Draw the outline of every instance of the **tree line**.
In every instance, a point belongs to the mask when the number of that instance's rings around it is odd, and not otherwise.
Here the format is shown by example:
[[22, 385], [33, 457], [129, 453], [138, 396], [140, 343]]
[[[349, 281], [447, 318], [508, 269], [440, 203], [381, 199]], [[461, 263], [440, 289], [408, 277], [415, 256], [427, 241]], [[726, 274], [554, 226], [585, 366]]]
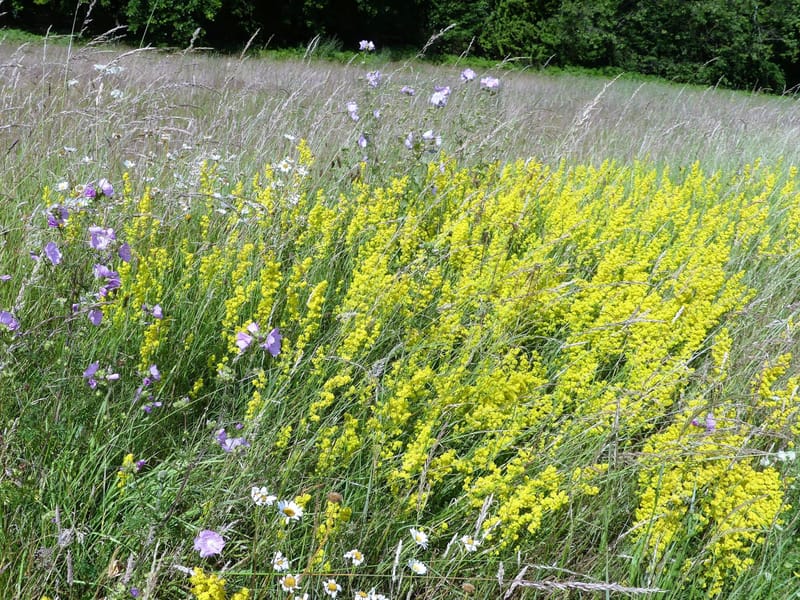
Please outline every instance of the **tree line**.
[[359, 39], [373, 40], [380, 48], [395, 51], [423, 46], [435, 33], [442, 32], [427, 49], [427, 55], [463, 54], [498, 60], [512, 58], [523, 64], [623, 70], [660, 76], [678, 81], [784, 93], [800, 82], [800, 0], [294, 0], [71, 0], [0, 0], [0, 12], [5, 25], [41, 33], [80, 33], [88, 37], [123, 25], [127, 42], [174, 46], [203, 45], [223, 50], [240, 50], [256, 31], [255, 46], [275, 48], [302, 46], [315, 36], [346, 49], [357, 48]]

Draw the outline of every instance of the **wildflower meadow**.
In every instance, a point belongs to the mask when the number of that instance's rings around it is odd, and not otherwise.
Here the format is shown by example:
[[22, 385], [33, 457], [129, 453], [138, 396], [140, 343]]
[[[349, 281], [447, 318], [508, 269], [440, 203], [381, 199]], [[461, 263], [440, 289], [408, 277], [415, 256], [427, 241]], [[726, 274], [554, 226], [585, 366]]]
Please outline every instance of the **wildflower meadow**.
[[799, 598], [798, 487], [800, 284], [800, 190], [797, 100], [621, 78], [615, 80], [517, 71], [507, 65], [396, 63], [365, 39], [347, 64], [323, 62], [312, 55], [275, 59], [119, 48], [99, 40], [84, 47], [48, 39], [21, 45], [0, 42], [0, 207], [0, 598], [63, 599], [244, 599], [646, 598]]

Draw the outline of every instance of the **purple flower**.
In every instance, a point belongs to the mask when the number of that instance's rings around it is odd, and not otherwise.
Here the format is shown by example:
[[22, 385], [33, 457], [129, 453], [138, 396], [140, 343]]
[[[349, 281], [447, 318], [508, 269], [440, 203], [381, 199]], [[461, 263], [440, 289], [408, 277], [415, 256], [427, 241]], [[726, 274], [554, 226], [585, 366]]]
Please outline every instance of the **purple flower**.
[[401, 93], [406, 95], [413, 96], [415, 95], [415, 92], [414, 88], [410, 87], [411, 86], [404, 85], [400, 90]]
[[94, 379], [94, 375], [96, 374], [99, 369], [99, 362], [92, 362], [83, 373], [83, 378], [87, 380], [87, 383], [91, 389], [95, 389], [97, 385], [97, 381]]
[[409, 132], [404, 141], [404, 144], [406, 148], [410, 149], [410, 150], [414, 148], [414, 137], [413, 132]]
[[51, 241], [46, 244], [43, 250], [45, 256], [50, 260], [52, 264], [57, 265], [61, 262], [62, 255], [56, 243]]
[[46, 244], [44, 248], [44, 253], [46, 257], [50, 260], [53, 265], [58, 265], [62, 259], [62, 255], [56, 243], [51, 241]]
[[47, 216], [48, 226], [52, 228], [59, 228], [65, 225], [69, 215], [69, 213], [66, 207], [59, 205], [53, 206]]
[[475, 79], [476, 75], [475, 71], [470, 68], [465, 68], [461, 73], [460, 77], [463, 82], [471, 81]]
[[141, 394], [142, 389], [153, 384], [153, 382], [160, 381], [161, 377], [160, 372], [155, 364], [154, 364], [149, 367], [149, 374], [144, 377], [142, 381], [142, 385], [137, 392], [137, 399]]
[[92, 324], [98, 327], [101, 323], [103, 318], [103, 314], [102, 310], [98, 309], [91, 309], [88, 314], [89, 319]]
[[480, 79], [480, 87], [487, 90], [494, 91], [498, 89], [500, 84], [499, 79], [491, 76], [487, 76]]
[[368, 83], [372, 88], [377, 87], [381, 83], [382, 77], [382, 73], [379, 71], [371, 71], [366, 74], [366, 78]]
[[151, 313], [154, 318], [159, 320], [164, 318], [163, 317], [163, 312], [161, 306], [157, 304], [153, 306]]
[[13, 316], [10, 312], [6, 311], [0, 311], [0, 325], [4, 325], [9, 331], [16, 331], [19, 327], [19, 322]]
[[280, 353], [282, 336], [280, 333], [278, 328], [274, 328], [269, 333], [265, 341], [261, 346], [263, 348], [269, 351], [269, 352], [273, 357], [277, 357]]
[[203, 530], [198, 533], [194, 540], [194, 548], [199, 554], [202, 559], [216, 554], [220, 554], [225, 544], [224, 538], [217, 533], [211, 530]]
[[362, 51], [366, 51], [370, 52], [375, 50], [375, 44], [371, 41], [365, 40], [361, 40], [359, 43], [359, 50]]
[[122, 261], [127, 263], [131, 261], [131, 249], [128, 243], [123, 243], [118, 250], [118, 255]]
[[106, 279], [114, 277], [117, 274], [106, 266], [101, 264], [94, 264], [93, 271], [95, 278], [106, 278]]
[[93, 184], [89, 183], [91, 184], [87, 184], [84, 190], [84, 196], [87, 198], [93, 199], [96, 197], [97, 193], [95, 188]]
[[706, 417], [705, 422], [706, 431], [713, 432], [716, 428], [716, 420], [713, 413], [708, 413]]
[[358, 141], [357, 142], [358, 144], [362, 149], [367, 147], [368, 143], [368, 141], [364, 134], [362, 133], [359, 137]]
[[94, 249], [99, 250], [103, 250], [107, 249], [110, 243], [116, 239], [116, 238], [113, 228], [103, 228], [96, 226], [89, 226], [90, 240], [90, 246]]
[[98, 293], [98, 297], [106, 297], [111, 290], [118, 289], [121, 285], [121, 281], [119, 277], [119, 273], [110, 269], [106, 266], [101, 264], [95, 264], [93, 270], [95, 277], [99, 279], [105, 279], [105, 285], [101, 287]]
[[435, 90], [430, 99], [430, 103], [439, 108], [446, 106], [449, 98], [450, 92], [450, 86], [436, 86]]
[[427, 142], [433, 142], [437, 147], [441, 145], [441, 136], [434, 133], [433, 130], [428, 130], [422, 134], [422, 138]]
[[107, 197], [112, 197], [114, 192], [113, 185], [106, 179], [104, 178], [99, 180], [98, 187], [103, 195]]
[[251, 335], [250, 335], [245, 332], [238, 332], [236, 336], [235, 343], [238, 348], [240, 353], [244, 352], [252, 343], [253, 339]]
[[131, 587], [129, 591], [131, 596], [135, 598], [139, 597], [141, 592], [140, 591], [137, 587]]
[[139, 471], [146, 465], [147, 461], [145, 459], [141, 459], [135, 462], [135, 469], [137, 472]]
[[354, 122], [359, 120], [358, 110], [358, 106], [356, 102], [352, 101], [348, 101], [346, 104], [346, 108], [350, 117]]
[[159, 408], [163, 405], [161, 401], [157, 401], [152, 403], [145, 405], [142, 407], [144, 411], [148, 414], [150, 414], [153, 408]]
[[8, 281], [12, 279], [12, 276], [9, 274], [2, 274], [4, 275], [0, 275], [0, 281]]
[[703, 424], [695, 417], [691, 422], [691, 424], [696, 427], [705, 427], [707, 432], [713, 432], [716, 428], [716, 420], [713, 413], [708, 413]]
[[250, 445], [244, 437], [233, 438], [229, 438], [224, 428], [217, 432], [216, 439], [223, 451], [230, 453], [239, 447], [249, 447]]

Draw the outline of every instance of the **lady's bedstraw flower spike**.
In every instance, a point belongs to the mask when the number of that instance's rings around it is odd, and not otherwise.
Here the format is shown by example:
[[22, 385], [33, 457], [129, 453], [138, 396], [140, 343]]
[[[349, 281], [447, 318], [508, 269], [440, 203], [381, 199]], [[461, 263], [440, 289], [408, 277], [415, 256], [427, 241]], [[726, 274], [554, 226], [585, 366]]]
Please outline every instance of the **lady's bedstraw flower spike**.
[[198, 552], [202, 558], [205, 558], [222, 552], [225, 542], [221, 535], [212, 530], [203, 530], [198, 533], [194, 540], [194, 550]]
[[410, 533], [415, 543], [424, 549], [427, 549], [428, 542], [429, 540], [428, 535], [421, 531], [413, 528], [411, 528]]

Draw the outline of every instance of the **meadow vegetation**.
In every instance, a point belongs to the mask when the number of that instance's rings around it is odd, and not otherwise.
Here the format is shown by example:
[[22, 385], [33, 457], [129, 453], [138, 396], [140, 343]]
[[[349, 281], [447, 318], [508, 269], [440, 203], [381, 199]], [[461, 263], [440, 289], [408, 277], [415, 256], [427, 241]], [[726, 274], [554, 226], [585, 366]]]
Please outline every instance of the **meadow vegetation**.
[[269, 60], [123, 49], [100, 43], [83, 46], [0, 43], [0, 419], [0, 595], [5, 598], [194, 598], [201, 600], [264, 598], [789, 598], [798, 596], [798, 375], [800, 191], [797, 100], [648, 82], [421, 64], [384, 62], [365, 48], [344, 65], [306, 59]]

